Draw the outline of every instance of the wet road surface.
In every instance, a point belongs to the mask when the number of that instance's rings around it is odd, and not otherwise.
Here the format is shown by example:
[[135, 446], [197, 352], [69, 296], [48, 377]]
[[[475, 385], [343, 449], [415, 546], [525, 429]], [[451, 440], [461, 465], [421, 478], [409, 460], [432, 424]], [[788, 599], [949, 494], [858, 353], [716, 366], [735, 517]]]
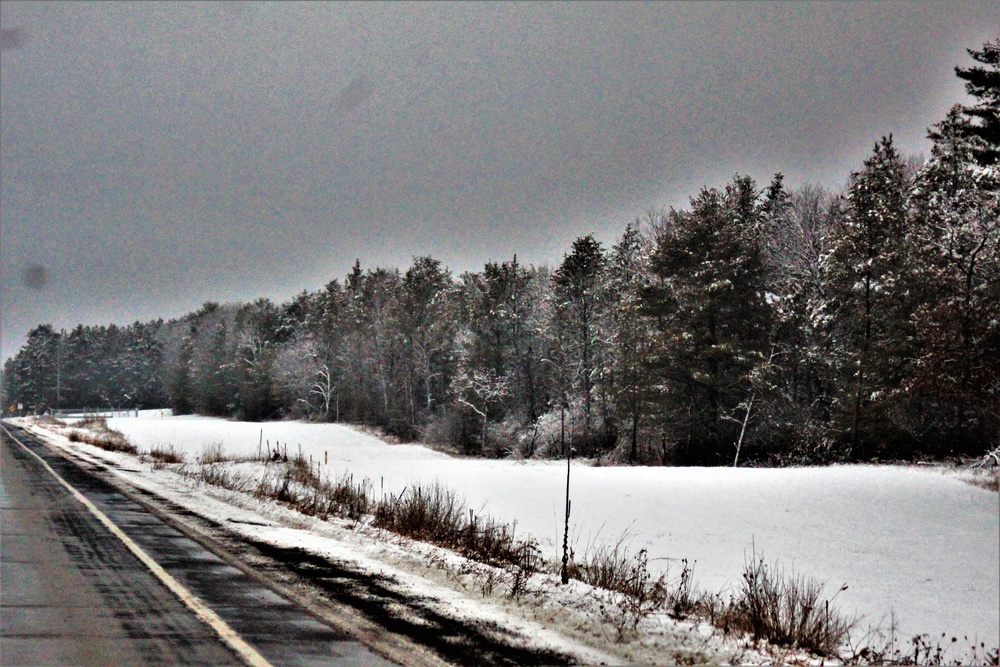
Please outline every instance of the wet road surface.
[[260, 665], [393, 665], [343, 633], [334, 630], [230, 565], [97, 478], [30, 439], [22, 430], [10, 431], [118, 527], [134, 543], [185, 589], [251, 648], [241, 655], [201, 618], [88, 509], [63, 486], [41, 462], [4, 434], [0, 449], [0, 665], [241, 665], [260, 657]]

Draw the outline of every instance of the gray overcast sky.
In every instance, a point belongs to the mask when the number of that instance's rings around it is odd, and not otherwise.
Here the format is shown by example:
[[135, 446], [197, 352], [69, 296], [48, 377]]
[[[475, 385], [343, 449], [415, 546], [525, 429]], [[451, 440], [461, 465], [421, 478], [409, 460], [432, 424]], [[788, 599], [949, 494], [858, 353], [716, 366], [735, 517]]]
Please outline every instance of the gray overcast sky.
[[269, 297], [279, 301], [344, 276], [357, 257], [364, 268], [385, 265], [406, 269], [414, 255], [432, 254], [457, 273], [517, 254], [523, 263], [555, 263], [576, 237], [592, 232], [607, 245], [649, 207], [683, 206], [701, 185], [721, 186], [737, 172], [753, 175], [762, 186], [779, 169], [793, 186], [808, 181], [840, 186], [881, 136], [893, 132], [903, 152], [927, 152], [926, 127], [941, 119], [952, 103], [967, 100], [952, 67], [971, 63], [965, 52], [1000, 34], [998, 3], [843, 3], [296, 4], [290, 3], [29, 3], [4, 0], [0, 8], [4, 40], [0, 84], [0, 155], [2, 355], [14, 355], [28, 330], [43, 321], [59, 327], [176, 317], [204, 303]]

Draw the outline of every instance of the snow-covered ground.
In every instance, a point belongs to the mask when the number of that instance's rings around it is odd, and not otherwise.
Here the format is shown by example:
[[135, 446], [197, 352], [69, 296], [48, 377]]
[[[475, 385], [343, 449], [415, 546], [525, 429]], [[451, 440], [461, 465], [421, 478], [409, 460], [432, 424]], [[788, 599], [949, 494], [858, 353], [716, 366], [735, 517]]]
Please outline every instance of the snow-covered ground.
[[[892, 611], [904, 642], [916, 633], [981, 640], [989, 647], [1000, 645], [1000, 502], [997, 495], [934, 469], [882, 466], [764, 469], [595, 467], [575, 463], [571, 473], [571, 540], [577, 554], [598, 542], [615, 542], [624, 534], [635, 549], [647, 547], [653, 567], [678, 572], [681, 557], [695, 563], [695, 581], [702, 590], [723, 591], [738, 583], [745, 557], [752, 550], [791, 569], [827, 582], [831, 593], [845, 583], [849, 587], [836, 598], [843, 611], [865, 617], [861, 625], [878, 625]], [[472, 460], [456, 458], [416, 445], [390, 445], [345, 426], [296, 422], [244, 423], [197, 417], [169, 417], [155, 411], [108, 421], [145, 451], [154, 446], [173, 446], [193, 462], [207, 444], [221, 443], [227, 454], [256, 454], [261, 441], [328, 462], [322, 470], [335, 477], [347, 473], [371, 479], [376, 491], [397, 493], [410, 484], [439, 480], [465, 497], [469, 505], [538, 538], [546, 555], [556, 560], [561, 542], [566, 462]]]

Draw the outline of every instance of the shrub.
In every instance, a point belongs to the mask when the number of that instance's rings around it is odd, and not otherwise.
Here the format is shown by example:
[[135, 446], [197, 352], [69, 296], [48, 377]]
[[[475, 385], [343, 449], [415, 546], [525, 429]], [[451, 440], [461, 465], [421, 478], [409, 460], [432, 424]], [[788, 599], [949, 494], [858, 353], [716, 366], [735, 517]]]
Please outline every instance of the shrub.
[[939, 638], [933, 639], [926, 633], [913, 636], [908, 645], [900, 643], [894, 615], [890, 615], [888, 628], [884, 624], [870, 629], [860, 643], [844, 661], [846, 665], [927, 665], [935, 666], [960, 665], [989, 667], [1000, 665], [1000, 647], [988, 649], [985, 642], [976, 643], [965, 636], [961, 639], [942, 633]]
[[[678, 597], [679, 592], [670, 590], [665, 573], [655, 577], [648, 570], [648, 553], [644, 548], [633, 554], [625, 545], [626, 537], [624, 533], [614, 545], [603, 544], [588, 549], [580, 563], [570, 563], [569, 576], [593, 586], [617, 594], [601, 602], [601, 617], [616, 628], [619, 642], [624, 640], [628, 633], [635, 630], [643, 619], [666, 606], [672, 600]], [[682, 586], [690, 581], [689, 577], [682, 575]]]
[[78, 426], [82, 428], [89, 428], [93, 430], [98, 429], [108, 429], [106, 417], [99, 415], [86, 415], [78, 421]]
[[668, 607], [670, 615], [678, 619], [683, 619], [700, 609], [704, 610], [704, 602], [696, 595], [693, 580], [693, 565], [689, 566], [688, 559], [681, 559], [682, 566], [676, 587], [668, 588]]
[[[750, 633], [755, 640], [766, 640], [771, 644], [801, 648], [822, 656], [837, 656], [854, 623], [843, 618], [830, 599], [820, 600], [824, 585], [801, 575], [786, 574], [779, 568], [772, 567], [754, 553], [745, 565], [740, 589], [717, 619], [717, 623], [723, 630]], [[845, 584], [838, 592], [847, 589]]]
[[994, 492], [1000, 491], [1000, 446], [995, 447], [973, 463], [969, 481], [973, 484]]
[[590, 431], [586, 431], [586, 422], [584, 408], [580, 401], [571, 401], [566, 410], [554, 409], [540, 416], [534, 425], [531, 435], [534, 444], [533, 451], [541, 458], [560, 458], [566, 455], [564, 446], [574, 448], [581, 457], [596, 457], [611, 451], [617, 439], [612, 424], [606, 423], [600, 415], [591, 414]]
[[183, 455], [172, 446], [164, 447], [160, 445], [155, 445], [149, 452], [148, 456], [157, 463], [162, 464], [175, 464], [184, 462]]
[[199, 461], [204, 465], [207, 464], [221, 463], [230, 459], [225, 455], [223, 443], [218, 441], [205, 444]]
[[72, 429], [67, 435], [68, 440], [72, 442], [81, 442], [95, 446], [108, 451], [138, 455], [138, 448], [133, 444], [119, 431], [107, 428], [105, 421], [104, 430], [94, 431], [79, 429]]
[[317, 507], [321, 516], [327, 516], [331, 515], [344, 517], [353, 521], [360, 520], [369, 513], [371, 502], [371, 483], [366, 479], [356, 485], [353, 481], [353, 476], [345, 475], [334, 482], [323, 481], [317, 490], [317, 496], [323, 503]]
[[250, 490], [253, 484], [252, 475], [247, 473], [240, 474], [229, 467], [215, 464], [207, 464], [202, 466], [199, 474], [202, 481], [208, 484], [240, 492], [245, 492]]
[[352, 475], [344, 475], [335, 481], [325, 480], [320, 477], [304, 457], [297, 456], [285, 464], [285, 470], [280, 482], [280, 487], [271, 487], [268, 494], [288, 504], [307, 515], [318, 516], [324, 519], [334, 515], [357, 522], [369, 514], [371, 503], [371, 482], [366, 479], [355, 485]]
[[397, 496], [391, 494], [376, 503], [373, 512], [373, 525], [416, 539], [426, 541], [456, 551], [464, 556], [489, 565], [515, 568], [519, 581], [539, 570], [541, 560], [536, 541], [516, 539], [513, 526], [497, 522], [487, 517], [476, 517], [473, 511], [466, 508], [453, 492], [436, 482], [428, 488], [417, 486], [406, 489]]

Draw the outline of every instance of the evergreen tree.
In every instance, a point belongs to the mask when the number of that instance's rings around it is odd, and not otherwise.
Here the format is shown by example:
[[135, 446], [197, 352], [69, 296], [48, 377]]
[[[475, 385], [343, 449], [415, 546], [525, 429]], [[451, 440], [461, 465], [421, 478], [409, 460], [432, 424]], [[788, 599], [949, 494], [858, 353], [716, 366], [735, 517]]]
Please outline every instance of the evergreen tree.
[[398, 270], [382, 268], [362, 272], [357, 263], [347, 280], [343, 318], [345, 323], [344, 358], [347, 368], [348, 383], [353, 395], [345, 406], [351, 419], [380, 426], [394, 433], [407, 434], [410, 429], [403, 402], [398, 400], [401, 387], [399, 380], [402, 350], [401, 339], [396, 328], [401, 278]]
[[649, 339], [647, 323], [642, 313], [642, 293], [649, 283], [648, 259], [638, 223], [627, 226], [620, 240], [611, 250], [608, 269], [608, 289], [615, 299], [610, 308], [609, 336], [611, 348], [606, 375], [613, 378], [614, 407], [618, 419], [628, 437], [628, 461], [633, 464], [638, 460], [639, 434], [645, 411], [648, 380], [643, 363]]
[[556, 328], [560, 330], [566, 343], [567, 360], [574, 366], [573, 379], [583, 403], [585, 443], [579, 445], [603, 447], [614, 434], [609, 431], [613, 425], [604, 421], [605, 431], [599, 443], [591, 443], [594, 414], [593, 403], [595, 383], [601, 384], [600, 372], [604, 369], [602, 356], [604, 344], [600, 327], [604, 295], [603, 284], [606, 259], [601, 244], [589, 235], [575, 240], [570, 253], [552, 276], [555, 305], [553, 314]]
[[500, 263], [488, 262], [482, 272], [464, 274], [461, 293], [462, 319], [468, 331], [465, 347], [466, 367], [492, 372], [493, 376], [506, 378], [511, 404], [506, 412], [516, 415], [519, 419], [533, 421], [538, 417], [541, 408], [537, 385], [539, 344], [530, 324], [533, 307], [533, 272], [520, 264], [515, 256], [513, 260]]
[[287, 340], [290, 333], [282, 319], [280, 309], [267, 299], [260, 299], [241, 307], [236, 315], [235, 325], [236, 347], [236, 408], [241, 417], [249, 421], [259, 421], [274, 417], [281, 407], [277, 400], [274, 383], [275, 371], [274, 364], [278, 346]]
[[199, 320], [194, 353], [191, 360], [192, 387], [193, 399], [197, 412], [208, 415], [219, 416], [228, 416], [233, 413], [234, 405], [235, 382], [234, 343], [231, 339], [231, 333], [235, 316], [234, 308], [222, 306]]
[[[955, 67], [956, 76], [966, 81], [965, 91], [978, 101], [975, 105], [961, 107], [962, 111], [970, 122], [960, 127], [965, 137], [975, 137], [979, 140], [973, 147], [973, 153], [981, 166], [996, 165], [1000, 159], [1000, 38], [994, 41], [985, 43], [981, 50], [966, 49], [970, 56], [976, 61], [986, 66]], [[935, 139], [935, 131], [930, 134]]]
[[163, 353], [158, 334], [163, 324], [161, 319], [145, 323], [135, 322], [130, 329], [130, 378], [129, 383], [135, 406], [146, 409], [155, 408], [164, 405], [163, 390], [159, 373], [162, 363]]
[[1000, 259], [1000, 173], [996, 166], [981, 168], [976, 161], [977, 136], [970, 132], [969, 121], [957, 106], [930, 132], [935, 141], [930, 160], [918, 176], [913, 192], [914, 223], [911, 232], [913, 245], [917, 248], [918, 299], [914, 314], [918, 346], [916, 365], [904, 388], [912, 399], [908, 416], [924, 446], [940, 453], [980, 453], [1000, 431], [1000, 388], [995, 379], [1000, 376]]
[[441, 267], [440, 262], [430, 257], [416, 258], [403, 277], [396, 321], [401, 339], [405, 380], [403, 388], [410, 428], [415, 435], [418, 425], [427, 421], [436, 406], [446, 402], [453, 369], [453, 345], [456, 322], [456, 290], [449, 272]]
[[651, 265], [654, 281], [646, 295], [646, 311], [655, 329], [654, 350], [649, 356], [650, 371], [656, 376], [657, 398], [665, 434], [679, 445], [677, 461], [687, 464], [718, 464], [727, 460], [739, 440], [740, 429], [730, 418], [742, 411], [744, 418], [751, 391], [751, 374], [764, 357], [770, 329], [770, 310], [765, 300], [765, 269], [759, 193], [750, 177], [738, 177], [723, 192], [706, 188], [692, 201], [691, 211], [670, 210], [656, 231], [656, 244]]
[[347, 294], [337, 279], [329, 282], [323, 290], [317, 294], [303, 324], [305, 334], [312, 342], [317, 366], [316, 373], [315, 395], [320, 397], [324, 404], [324, 419], [339, 421], [341, 412], [341, 397], [346, 387], [347, 371], [350, 365], [346, 355], [345, 343], [348, 325], [345, 319]]
[[907, 188], [903, 174], [903, 164], [889, 136], [876, 143], [873, 155], [867, 159], [863, 170], [851, 175], [848, 214], [834, 233], [827, 265], [827, 289], [833, 351], [837, 357], [843, 385], [839, 393], [839, 419], [841, 431], [846, 433], [848, 451], [851, 456], [869, 458], [888, 448], [900, 445], [901, 433], [893, 427], [890, 410], [905, 372], [905, 365], [911, 352], [906, 346], [912, 338], [910, 329], [907, 276], [909, 258], [907, 246]]
[[60, 348], [61, 336], [51, 325], [43, 324], [29, 331], [26, 342], [18, 354], [7, 362], [4, 367], [4, 378], [11, 401], [24, 404], [25, 411], [40, 414], [56, 404], [61, 388]]
[[166, 364], [167, 380], [167, 394], [172, 412], [176, 415], [185, 415], [193, 413], [193, 406], [191, 392], [190, 364], [193, 351], [192, 334], [190, 330], [183, 333], [177, 345], [176, 354], [168, 358], [172, 363]]
[[62, 370], [63, 380], [63, 406], [80, 408], [98, 405], [97, 401], [91, 397], [90, 369], [93, 364], [93, 345], [91, 329], [82, 325], [78, 325], [64, 337]]

